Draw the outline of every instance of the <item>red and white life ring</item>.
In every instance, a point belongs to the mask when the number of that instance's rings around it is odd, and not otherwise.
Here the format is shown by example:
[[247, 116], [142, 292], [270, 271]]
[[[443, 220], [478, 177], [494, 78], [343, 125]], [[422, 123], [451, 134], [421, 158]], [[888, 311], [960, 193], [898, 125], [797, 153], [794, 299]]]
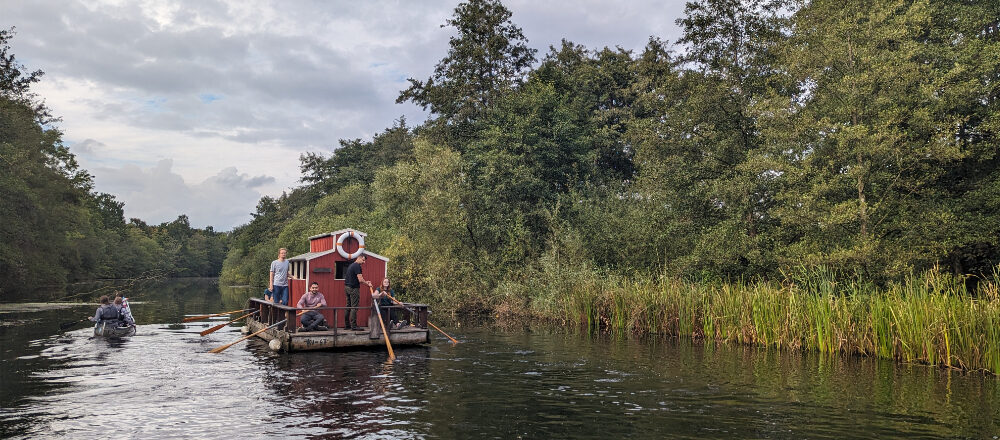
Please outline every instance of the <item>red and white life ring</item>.
[[[343, 258], [351, 260], [355, 259], [363, 253], [365, 248], [364, 237], [355, 231], [351, 230], [340, 235], [337, 240], [336, 245], [337, 251]], [[348, 254], [343, 246], [344, 241], [350, 236], [355, 238], [358, 241], [359, 247], [354, 253]]]

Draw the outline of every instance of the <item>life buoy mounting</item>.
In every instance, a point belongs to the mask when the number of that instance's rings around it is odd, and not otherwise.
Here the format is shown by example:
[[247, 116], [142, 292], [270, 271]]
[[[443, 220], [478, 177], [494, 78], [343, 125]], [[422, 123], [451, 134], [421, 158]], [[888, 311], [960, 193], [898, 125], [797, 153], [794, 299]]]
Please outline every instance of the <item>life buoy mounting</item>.
[[[351, 230], [343, 233], [338, 237], [336, 244], [337, 251], [343, 258], [352, 260], [360, 256], [364, 252], [365, 246], [363, 236], [355, 231]], [[354, 237], [358, 242], [358, 248], [354, 253], [348, 254], [343, 245], [345, 241], [348, 237]]]

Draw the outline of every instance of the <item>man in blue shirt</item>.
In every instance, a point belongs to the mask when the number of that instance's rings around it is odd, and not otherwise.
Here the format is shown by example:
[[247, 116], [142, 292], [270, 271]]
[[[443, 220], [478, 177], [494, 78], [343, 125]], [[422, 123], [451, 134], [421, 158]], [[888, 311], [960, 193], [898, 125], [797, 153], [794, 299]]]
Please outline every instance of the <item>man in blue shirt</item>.
[[286, 259], [287, 251], [284, 247], [279, 250], [279, 256], [277, 260], [272, 261], [270, 268], [269, 281], [269, 290], [272, 294], [272, 301], [287, 306], [289, 301], [288, 278], [289, 280], [289, 263]]

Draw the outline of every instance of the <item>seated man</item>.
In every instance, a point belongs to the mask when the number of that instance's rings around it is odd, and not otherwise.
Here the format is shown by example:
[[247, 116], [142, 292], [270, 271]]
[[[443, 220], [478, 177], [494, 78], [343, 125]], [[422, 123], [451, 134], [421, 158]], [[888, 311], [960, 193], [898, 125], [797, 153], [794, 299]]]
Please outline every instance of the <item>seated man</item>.
[[[300, 298], [296, 307], [300, 309], [313, 309], [327, 306], [324, 295], [319, 292], [319, 286], [317, 282], [311, 283], [309, 291]], [[314, 330], [324, 331], [329, 330], [324, 317], [321, 313], [311, 310], [304, 313], [301, 317], [302, 326], [297, 331], [316, 331]]]
[[116, 326], [120, 324], [120, 310], [112, 304], [110, 298], [106, 296], [101, 296], [99, 300], [101, 305], [97, 308], [95, 315], [89, 320], [99, 323], [110, 323]]

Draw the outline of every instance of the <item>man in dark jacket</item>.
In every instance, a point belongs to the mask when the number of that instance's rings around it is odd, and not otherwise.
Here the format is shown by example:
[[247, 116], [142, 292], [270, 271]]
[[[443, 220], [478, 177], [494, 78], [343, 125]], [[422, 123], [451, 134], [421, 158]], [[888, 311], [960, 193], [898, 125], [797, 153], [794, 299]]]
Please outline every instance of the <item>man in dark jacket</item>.
[[361, 326], [357, 325], [357, 309], [360, 297], [360, 284], [364, 283], [371, 288], [372, 283], [364, 279], [362, 275], [362, 265], [366, 259], [365, 255], [361, 253], [348, 268], [345, 274], [345, 294], [347, 298], [347, 306], [350, 307], [345, 324], [345, 330], [360, 330]]

